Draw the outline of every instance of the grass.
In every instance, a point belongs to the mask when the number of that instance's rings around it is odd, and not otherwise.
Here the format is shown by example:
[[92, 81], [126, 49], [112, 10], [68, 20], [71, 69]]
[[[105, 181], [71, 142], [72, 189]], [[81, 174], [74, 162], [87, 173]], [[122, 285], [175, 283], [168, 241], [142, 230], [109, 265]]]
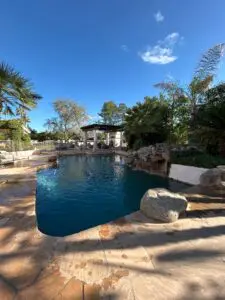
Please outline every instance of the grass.
[[214, 168], [219, 165], [225, 165], [225, 157], [216, 156], [204, 153], [187, 153], [175, 152], [171, 154], [171, 160], [173, 164], [179, 164], [191, 166], [206, 168]]

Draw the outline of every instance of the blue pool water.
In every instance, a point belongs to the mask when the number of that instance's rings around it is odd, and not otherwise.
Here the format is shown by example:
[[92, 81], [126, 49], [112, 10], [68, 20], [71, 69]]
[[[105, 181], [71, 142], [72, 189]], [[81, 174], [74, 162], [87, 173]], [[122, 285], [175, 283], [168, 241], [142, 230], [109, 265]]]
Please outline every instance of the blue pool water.
[[186, 186], [182, 184], [173, 182], [161, 177], [150, 175], [141, 171], [135, 171], [123, 164], [123, 159], [119, 156], [84, 156], [72, 156], [60, 158], [58, 168], [51, 168], [39, 171], [37, 175], [37, 191], [36, 210], [38, 226], [43, 233], [54, 236], [65, 236], [115, 219], [135, 211], [139, 209], [141, 198], [148, 188], [163, 187], [178, 191]]

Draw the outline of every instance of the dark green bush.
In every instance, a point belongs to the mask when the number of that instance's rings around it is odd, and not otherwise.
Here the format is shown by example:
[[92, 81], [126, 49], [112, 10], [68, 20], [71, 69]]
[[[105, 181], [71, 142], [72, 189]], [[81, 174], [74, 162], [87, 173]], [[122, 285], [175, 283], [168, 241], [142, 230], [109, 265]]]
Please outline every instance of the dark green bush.
[[214, 168], [219, 165], [225, 165], [225, 158], [220, 156], [212, 155], [205, 153], [196, 153], [189, 151], [182, 151], [180, 152], [172, 152], [171, 155], [171, 162], [174, 164], [179, 164], [192, 166], [206, 168]]

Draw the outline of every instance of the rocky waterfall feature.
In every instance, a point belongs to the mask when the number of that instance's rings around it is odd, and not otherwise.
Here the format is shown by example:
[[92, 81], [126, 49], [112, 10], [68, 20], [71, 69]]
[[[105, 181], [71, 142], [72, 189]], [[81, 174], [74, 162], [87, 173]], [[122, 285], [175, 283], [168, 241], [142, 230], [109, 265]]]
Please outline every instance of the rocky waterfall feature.
[[169, 172], [170, 162], [170, 152], [168, 146], [165, 144], [157, 144], [155, 145], [151, 145], [147, 147], [140, 148], [139, 150], [130, 152], [129, 153], [125, 160], [126, 163], [133, 168], [147, 171], [151, 173], [167, 176]]

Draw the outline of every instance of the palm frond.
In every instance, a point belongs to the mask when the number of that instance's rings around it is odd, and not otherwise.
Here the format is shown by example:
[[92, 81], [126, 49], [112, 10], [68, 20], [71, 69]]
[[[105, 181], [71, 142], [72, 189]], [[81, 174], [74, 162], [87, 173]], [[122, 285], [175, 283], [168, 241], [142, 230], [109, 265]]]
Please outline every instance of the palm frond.
[[[27, 79], [19, 72], [17, 72], [14, 68], [3, 62], [0, 65], [0, 95], [1, 107], [0, 112], [4, 114], [5, 113], [7, 114], [13, 112], [13, 114], [16, 107], [21, 107], [22, 109], [29, 110], [37, 105], [37, 101], [41, 99], [41, 96], [33, 91], [32, 83]], [[4, 107], [7, 107], [5, 111]]]
[[224, 56], [225, 50], [225, 43], [221, 43], [212, 47], [205, 52], [199, 62], [195, 71], [195, 72], [194, 76], [200, 78], [204, 78], [211, 75], [214, 76], [217, 70], [222, 57]]

